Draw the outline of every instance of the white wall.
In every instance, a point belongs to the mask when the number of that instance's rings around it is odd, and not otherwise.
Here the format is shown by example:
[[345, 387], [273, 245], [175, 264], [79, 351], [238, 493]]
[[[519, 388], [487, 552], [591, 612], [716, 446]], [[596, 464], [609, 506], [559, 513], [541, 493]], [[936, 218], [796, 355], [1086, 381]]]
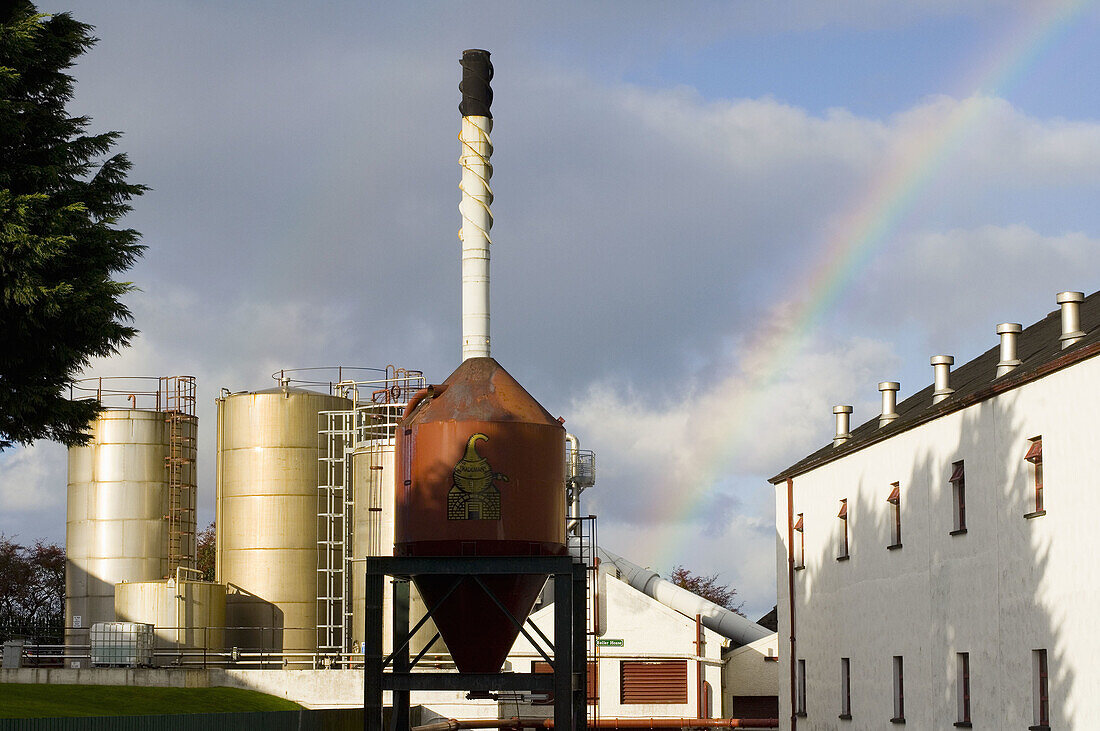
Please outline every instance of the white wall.
[[[1093, 358], [866, 448], [794, 479], [793, 513], [805, 514], [806, 569], [795, 573], [796, 657], [807, 660], [807, 717], [799, 720], [799, 728], [889, 728], [892, 711], [891, 656], [905, 656], [906, 723], [913, 728], [952, 728], [956, 719], [955, 652], [971, 653], [971, 716], [976, 728], [1025, 728], [1033, 723], [1031, 649], [1046, 648], [1050, 662], [1051, 727], [1088, 728], [1100, 718], [1100, 695], [1091, 691], [1100, 677], [1100, 634], [1094, 630], [1100, 570], [1092, 559], [1094, 521], [1100, 510], [1100, 492], [1093, 483], [1100, 466], [1093, 415], [1100, 411], [1100, 358]], [[787, 489], [776, 485], [780, 638], [790, 634], [787, 582]], [[1043, 435], [1046, 516], [1026, 520], [1033, 494], [1028, 465], [1023, 459], [1031, 437]], [[967, 534], [952, 536], [951, 464], [966, 461]], [[780, 649], [780, 715], [786, 729], [790, 727], [790, 650], [786, 641]], [[886, 500], [894, 481], [901, 484], [902, 548], [888, 551], [892, 516]], [[851, 657], [853, 721], [840, 722], [840, 657]], [[847, 497], [851, 560], [836, 562], [839, 500]]]

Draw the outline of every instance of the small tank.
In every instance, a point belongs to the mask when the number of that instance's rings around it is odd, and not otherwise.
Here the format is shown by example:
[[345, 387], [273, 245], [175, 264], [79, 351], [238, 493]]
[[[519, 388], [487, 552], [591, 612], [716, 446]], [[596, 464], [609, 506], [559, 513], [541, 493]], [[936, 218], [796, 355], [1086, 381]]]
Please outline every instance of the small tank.
[[[411, 401], [396, 434], [395, 554], [399, 556], [538, 556], [565, 554], [565, 429], [502, 367], [491, 357], [475, 357], [466, 359], [442, 385], [430, 387]], [[455, 577], [416, 577], [415, 585], [429, 606], [440, 605], [432, 616], [460, 672], [499, 672], [519, 630], [479, 586], [468, 580], [443, 600]], [[546, 575], [520, 575], [481, 578], [511, 614], [522, 622], [527, 617], [545, 581]]]

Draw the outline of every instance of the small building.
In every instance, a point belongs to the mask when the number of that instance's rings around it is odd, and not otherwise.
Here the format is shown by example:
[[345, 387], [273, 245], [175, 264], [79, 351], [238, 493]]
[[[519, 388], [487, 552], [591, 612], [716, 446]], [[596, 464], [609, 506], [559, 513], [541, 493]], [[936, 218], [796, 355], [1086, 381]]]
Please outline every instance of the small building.
[[1100, 588], [1100, 567], [1093, 559], [1096, 515], [1100, 515], [1100, 493], [1093, 481], [1100, 470], [1096, 420], [1100, 405], [1100, 296], [1065, 291], [1056, 297], [1061, 309], [1025, 329], [1013, 322], [997, 326], [1002, 343], [953, 371], [951, 356], [932, 357], [934, 384], [895, 404], [898, 383], [881, 382], [883, 411], [853, 430], [849, 428], [850, 406], [837, 406], [834, 441], [772, 478], [776, 491], [779, 636], [780, 719], [782, 728], [891, 728], [901, 722], [918, 729], [981, 728], [1094, 728], [1100, 716], [1100, 635], [1095, 628]]

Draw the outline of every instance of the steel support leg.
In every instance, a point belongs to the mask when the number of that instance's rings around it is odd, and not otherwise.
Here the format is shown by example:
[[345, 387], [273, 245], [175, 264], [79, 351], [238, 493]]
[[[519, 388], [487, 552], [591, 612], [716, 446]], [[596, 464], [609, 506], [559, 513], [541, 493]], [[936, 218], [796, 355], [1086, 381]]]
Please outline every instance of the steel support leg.
[[[408, 645], [410, 588], [408, 580], [394, 578], [393, 583], [393, 673], [408, 673], [410, 669], [410, 649]], [[392, 690], [392, 702], [391, 731], [405, 731], [410, 728], [410, 692], [406, 690]]]
[[573, 688], [573, 656], [574, 652], [573, 633], [573, 609], [574, 597], [573, 576], [569, 573], [554, 574], [554, 715], [555, 729], [575, 731], [574, 720], [572, 712]]
[[382, 687], [383, 653], [383, 616], [384, 576], [376, 560], [368, 559], [366, 563], [366, 576], [364, 596], [365, 602], [364, 667], [364, 731], [383, 731], [383, 691]]

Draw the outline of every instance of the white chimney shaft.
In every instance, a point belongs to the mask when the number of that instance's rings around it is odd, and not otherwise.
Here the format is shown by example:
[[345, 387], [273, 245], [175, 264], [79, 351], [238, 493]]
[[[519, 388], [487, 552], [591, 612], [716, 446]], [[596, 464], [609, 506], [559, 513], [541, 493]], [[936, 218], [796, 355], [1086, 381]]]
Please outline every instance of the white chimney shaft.
[[896, 407], [896, 399], [897, 393], [900, 388], [900, 383], [896, 382], [879, 382], [878, 387], [881, 393], [882, 403], [882, 410], [879, 420], [879, 426], [881, 427], [886, 425], [898, 418]]
[[462, 173], [460, 188], [462, 194], [460, 206], [462, 225], [459, 237], [462, 244], [462, 343], [463, 359], [490, 356], [490, 231], [493, 221], [491, 210], [493, 195], [489, 182], [493, 172], [490, 158], [493, 150], [490, 138], [493, 122], [491, 113], [492, 91], [489, 84], [494, 71], [487, 51], [482, 50], [466, 50], [462, 56], [463, 77], [460, 86], [462, 97], [461, 149], [460, 162]]
[[934, 369], [934, 381], [933, 404], [938, 403], [950, 396], [955, 390], [949, 386], [950, 367], [954, 362], [953, 356], [945, 355], [938, 355], [931, 358], [930, 362]]
[[1017, 335], [1022, 332], [1022, 326], [1017, 323], [1002, 323], [997, 326], [996, 332], [1000, 335], [1000, 360], [997, 365], [997, 378], [1005, 375], [1021, 364], [1021, 360], [1017, 357]]
[[850, 429], [850, 415], [853, 411], [852, 405], [838, 405], [833, 407], [833, 412], [835, 416], [835, 425], [836, 429], [833, 444], [834, 446], [838, 446], [851, 438]]
[[1082, 292], [1067, 292], [1058, 293], [1056, 300], [1061, 307], [1062, 321], [1062, 333], [1060, 338], [1063, 350], [1069, 347], [1086, 335], [1080, 328], [1080, 303], [1083, 302], [1084, 296]]

